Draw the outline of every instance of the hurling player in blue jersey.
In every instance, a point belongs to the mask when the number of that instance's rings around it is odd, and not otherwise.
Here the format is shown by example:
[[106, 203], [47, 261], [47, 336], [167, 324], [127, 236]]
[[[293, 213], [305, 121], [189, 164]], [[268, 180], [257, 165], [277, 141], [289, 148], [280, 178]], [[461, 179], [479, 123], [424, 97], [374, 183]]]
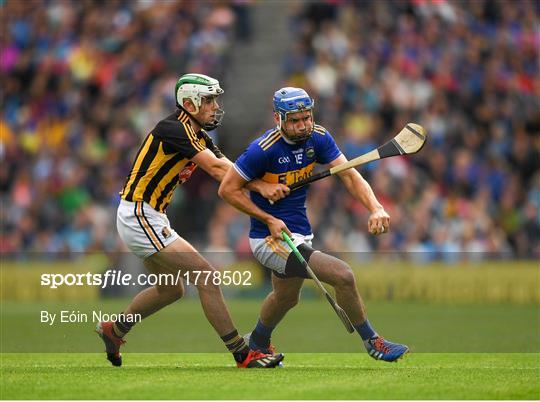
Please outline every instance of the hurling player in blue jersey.
[[[267, 131], [260, 137], [252, 142], [227, 173], [222, 182], [219, 191], [220, 196], [240, 210], [251, 216], [250, 245], [254, 255], [262, 265], [272, 270], [272, 280], [273, 290], [263, 302], [258, 322], [249, 336], [250, 347], [267, 352], [275, 349], [270, 341], [272, 332], [288, 311], [298, 303], [301, 287], [308, 274], [281, 237], [282, 230], [286, 231], [320, 280], [334, 287], [338, 304], [345, 310], [371, 357], [386, 361], [395, 361], [409, 351], [407, 346], [390, 342], [381, 337], [372, 327], [367, 317], [364, 305], [356, 286], [354, 274], [346, 263], [334, 257], [311, 248], [313, 236], [310, 224], [306, 214], [305, 202], [309, 185], [292, 192], [288, 186], [311, 175], [316, 163], [332, 167], [348, 161], [340, 151], [330, 133], [322, 126], [315, 124], [313, 114], [314, 100], [301, 88], [285, 87], [275, 92], [273, 100], [275, 127]], [[388, 231], [390, 218], [375, 196], [370, 186], [356, 169], [350, 169], [338, 174], [347, 190], [370, 211], [368, 230], [374, 236]], [[271, 200], [279, 200], [273, 204], [256, 192], [250, 192], [249, 199], [244, 190], [247, 183], [256, 179], [282, 184], [275, 187]]]

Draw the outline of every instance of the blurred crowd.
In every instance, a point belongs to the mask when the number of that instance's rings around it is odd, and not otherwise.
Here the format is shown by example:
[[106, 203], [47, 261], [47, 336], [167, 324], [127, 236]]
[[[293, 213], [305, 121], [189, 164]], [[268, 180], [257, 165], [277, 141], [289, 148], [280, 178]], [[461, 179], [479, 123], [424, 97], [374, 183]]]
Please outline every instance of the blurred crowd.
[[0, 248], [4, 252], [24, 252], [69, 253], [118, 248], [118, 239], [113, 219], [119, 199], [118, 195], [142, 139], [158, 120], [174, 110], [173, 88], [180, 72], [195, 71], [220, 78], [226, 69], [230, 46], [235, 35], [247, 35], [246, 29], [234, 29], [245, 19], [244, 2], [150, 1], [111, 0], [103, 1], [14, 1], [0, 2], [2, 32], [0, 46], [0, 76], [2, 81], [0, 143], [2, 200]]
[[374, 239], [366, 235], [367, 212], [350, 198], [336, 180], [328, 181], [312, 194], [311, 209], [323, 249], [410, 252], [413, 259], [477, 259], [490, 255], [527, 258], [540, 256], [540, 3], [533, 1], [446, 1], [414, 0], [410, 1], [338, 2], [318, 2], [296, 9], [291, 19], [291, 28], [298, 41], [283, 65], [290, 84], [308, 88], [316, 99], [316, 116], [336, 137], [347, 157], [351, 158], [374, 148], [392, 137], [409, 121], [423, 124], [429, 134], [427, 146], [416, 156], [390, 159], [369, 165], [361, 170], [392, 217], [392, 232]]
[[[504, 258], [540, 258], [540, 3], [532, 1], [416, 1], [326, 1], [293, 3], [290, 10], [291, 50], [282, 65], [287, 84], [306, 88], [316, 100], [315, 119], [330, 131], [349, 159], [375, 148], [394, 136], [409, 122], [418, 122], [426, 128], [429, 135], [427, 146], [417, 155], [390, 159], [370, 164], [360, 169], [391, 216], [391, 233], [376, 238], [367, 233], [368, 212], [350, 196], [338, 179], [327, 179], [312, 185], [307, 209], [315, 232], [315, 246], [325, 250], [346, 253], [350, 260], [368, 260], [374, 257], [423, 261], [443, 260], [449, 262]], [[213, 234], [212, 240], [220, 250], [227, 237], [237, 239], [236, 250], [247, 250], [239, 218], [233, 218], [233, 211], [218, 212], [213, 227], [219, 227], [223, 235]]]
[[[292, 40], [286, 59], [272, 61], [283, 64], [283, 83], [306, 88], [316, 100], [315, 120], [330, 130], [349, 159], [388, 141], [408, 122], [419, 122], [429, 131], [428, 145], [417, 155], [375, 162], [360, 169], [393, 219], [391, 233], [379, 237], [367, 236], [367, 211], [347, 194], [339, 180], [330, 178], [314, 184], [307, 205], [314, 228], [316, 246], [329, 251], [356, 252], [352, 258], [367, 259], [376, 251], [389, 256], [408, 256], [416, 260], [540, 257], [540, 4], [534, 1], [365, 1], [287, 2]], [[139, 144], [158, 119], [172, 111], [174, 84], [179, 74], [192, 70], [222, 79], [226, 72], [233, 42], [250, 39], [249, 9], [257, 2], [243, 1], [7, 1], [0, 2], [2, 33], [0, 40], [1, 113], [1, 216], [0, 251], [5, 252], [45, 252], [55, 254], [120, 249], [114, 218], [118, 195]], [[217, 199], [217, 185], [197, 174], [177, 192], [168, 210], [174, 228], [202, 250], [247, 253], [248, 218]], [[196, 205], [199, 213], [188, 213]]]

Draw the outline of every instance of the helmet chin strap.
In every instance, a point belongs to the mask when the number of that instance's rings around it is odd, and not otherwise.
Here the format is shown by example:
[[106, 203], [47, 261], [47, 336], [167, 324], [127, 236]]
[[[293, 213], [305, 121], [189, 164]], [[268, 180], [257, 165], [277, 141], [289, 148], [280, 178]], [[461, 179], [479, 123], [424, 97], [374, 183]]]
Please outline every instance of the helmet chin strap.
[[[205, 130], [209, 131], [214, 129], [220, 126], [222, 118], [225, 113], [223, 109], [219, 108], [216, 112], [216, 116], [219, 118], [214, 119], [213, 122], [209, 123], [201, 123], [199, 119], [198, 119], [191, 113], [184, 108], [185, 107], [180, 106], [181, 109], [188, 114], [191, 118], [195, 120], [199, 126]], [[197, 106], [197, 113], [199, 109]]]
[[225, 112], [223, 109], [219, 108], [216, 112], [215, 114], [216, 118], [214, 119], [212, 123], [207, 123], [203, 125], [202, 126], [198, 120], [198, 122], [205, 130], [209, 130], [209, 131], [214, 129], [221, 125], [221, 122]]
[[285, 131], [283, 126], [282, 121], [281, 113], [278, 113], [279, 119], [279, 123], [278, 128], [282, 133], [286, 142], [290, 142], [292, 144], [298, 144], [302, 143], [306, 141], [310, 138], [314, 128], [313, 126], [310, 132], [303, 135], [298, 138], [291, 138]]
[[282, 124], [282, 120], [281, 113], [278, 113], [279, 119], [279, 123], [277, 127], [283, 135], [283, 137], [285, 141], [286, 142], [292, 145], [292, 144], [296, 144], [296, 141], [295, 141], [289, 137], [285, 131], [283, 126]]

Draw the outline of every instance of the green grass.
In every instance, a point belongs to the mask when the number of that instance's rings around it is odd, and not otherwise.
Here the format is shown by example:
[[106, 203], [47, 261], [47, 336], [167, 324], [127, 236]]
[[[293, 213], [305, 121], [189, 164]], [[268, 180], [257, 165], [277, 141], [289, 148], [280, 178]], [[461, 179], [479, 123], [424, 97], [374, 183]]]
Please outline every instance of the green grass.
[[307, 354], [293, 353], [287, 354], [286, 367], [272, 370], [237, 370], [227, 354], [125, 354], [125, 366], [117, 368], [110, 367], [102, 354], [3, 354], [2, 359], [1, 399], [536, 399], [540, 398], [540, 356], [536, 354], [440, 354], [423, 353], [413, 354], [396, 364], [373, 361], [365, 354]]
[[[94, 309], [110, 313], [121, 311], [128, 300], [111, 300], [92, 302], [1, 302], [1, 399], [540, 399], [540, 314], [538, 306], [494, 305], [451, 305], [415, 302], [367, 302], [370, 319], [380, 333], [391, 340], [407, 343], [414, 352], [397, 364], [373, 361], [365, 352], [358, 336], [347, 333], [325, 300], [307, 298], [285, 318], [273, 337], [274, 342], [286, 355], [285, 368], [272, 370], [237, 370], [219, 339], [203, 316], [197, 299], [188, 298], [165, 309], [138, 324], [129, 335], [124, 350], [124, 367], [113, 369], [105, 359], [101, 342], [93, 332], [94, 322], [50, 325], [39, 323], [40, 311], [74, 310], [87, 313]], [[227, 302], [236, 323], [242, 333], [253, 327], [260, 305], [260, 300], [233, 300]]]
[[[378, 331], [388, 339], [405, 343], [415, 352], [540, 352], [540, 311], [537, 306], [493, 305], [451, 305], [414, 302], [369, 302], [367, 306], [371, 322]], [[2, 352], [101, 352], [101, 345], [93, 332], [94, 323], [69, 323], [50, 325], [40, 323], [40, 309], [57, 312], [63, 309], [89, 313], [93, 309], [111, 313], [120, 312], [125, 306], [128, 300], [109, 300], [92, 302], [3, 302], [1, 306], [2, 325], [0, 329]], [[137, 324], [127, 339], [126, 351], [131, 352], [203, 353], [208, 352], [223, 352], [223, 345], [204, 317], [198, 300], [190, 298], [174, 304]], [[362, 347], [357, 336], [348, 334], [325, 299], [305, 299], [287, 315], [274, 334], [275, 343], [288, 352], [316, 353], [325, 352], [356, 352]], [[248, 332], [256, 321], [261, 301], [232, 299], [227, 303], [240, 333]]]

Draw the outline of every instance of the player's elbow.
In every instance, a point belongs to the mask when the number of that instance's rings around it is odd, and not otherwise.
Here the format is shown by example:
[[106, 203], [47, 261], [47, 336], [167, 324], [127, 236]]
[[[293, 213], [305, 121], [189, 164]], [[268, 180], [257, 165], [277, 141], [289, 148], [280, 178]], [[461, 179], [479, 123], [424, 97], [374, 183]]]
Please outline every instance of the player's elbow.
[[222, 180], [218, 189], [218, 196], [234, 206], [238, 201], [239, 197], [241, 197], [243, 193], [243, 186], [241, 182], [237, 179], [234, 168], [230, 168]]
[[219, 197], [220, 197], [226, 201], [230, 198], [231, 190], [229, 186], [227, 184], [225, 180], [223, 181], [222, 181], [219, 187], [218, 192]]

